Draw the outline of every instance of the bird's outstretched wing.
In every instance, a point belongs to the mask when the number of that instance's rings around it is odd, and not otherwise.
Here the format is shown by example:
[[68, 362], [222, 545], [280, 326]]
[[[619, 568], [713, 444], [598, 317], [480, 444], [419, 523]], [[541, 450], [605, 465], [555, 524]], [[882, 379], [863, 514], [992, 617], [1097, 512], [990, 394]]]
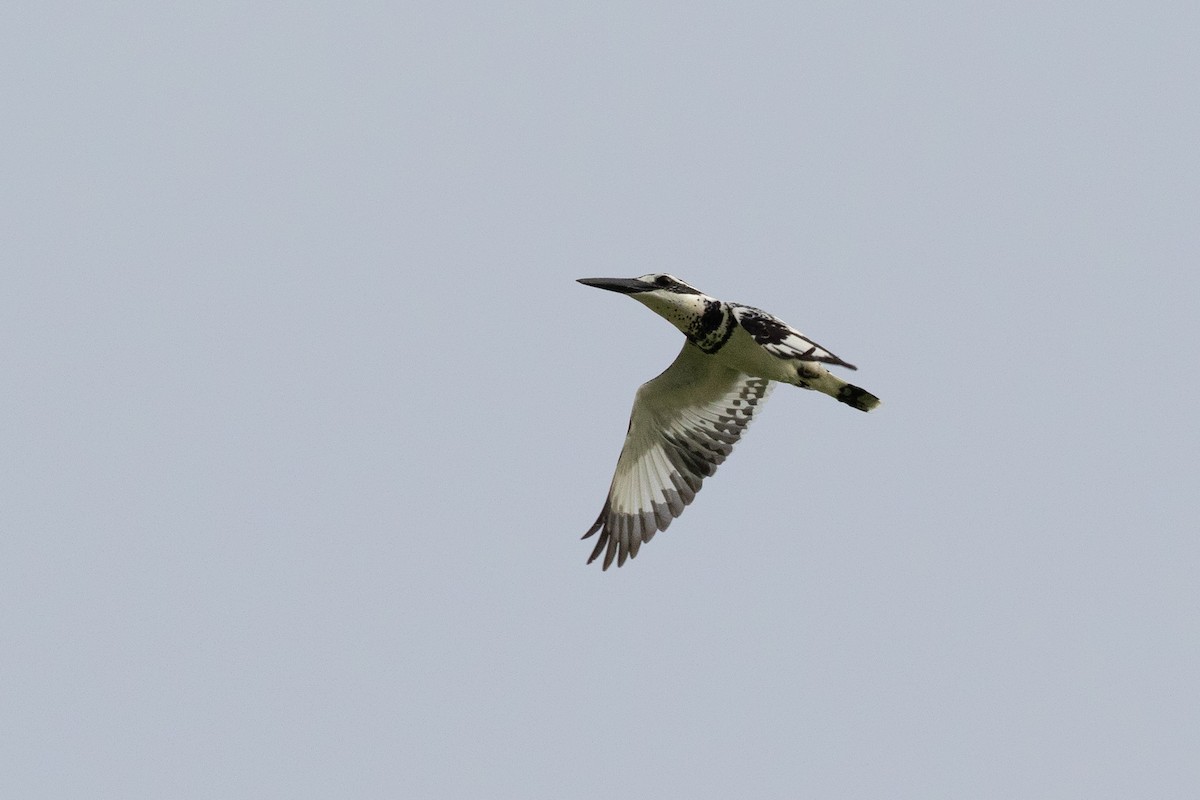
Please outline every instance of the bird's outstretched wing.
[[603, 568], [608, 569], [616, 556], [619, 567], [658, 531], [666, 529], [674, 517], [678, 517], [700, 489], [703, 479], [713, 474], [729, 453], [767, 396], [771, 382], [729, 369], [688, 341], [668, 370], [639, 388], [632, 411], [627, 435], [603, 511], [583, 538], [601, 533], [588, 564], [604, 553]]
[[820, 362], [856, 370], [855, 366], [847, 362], [772, 315], [753, 307], [737, 304], [729, 304], [739, 325], [747, 331], [760, 346], [777, 357]]

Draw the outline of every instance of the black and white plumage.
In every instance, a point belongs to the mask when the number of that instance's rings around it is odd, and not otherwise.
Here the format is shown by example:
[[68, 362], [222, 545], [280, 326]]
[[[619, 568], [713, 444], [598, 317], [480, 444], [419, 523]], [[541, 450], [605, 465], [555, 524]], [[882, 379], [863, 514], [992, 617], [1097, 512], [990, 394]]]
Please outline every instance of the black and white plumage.
[[641, 546], [678, 517], [730, 452], [761, 406], [776, 381], [822, 392], [861, 411], [870, 411], [881, 402], [874, 395], [831, 374], [824, 365], [856, 368], [778, 319], [758, 309], [709, 297], [672, 275], [650, 274], [633, 279], [578, 279], [582, 284], [627, 294], [668, 320], [687, 337], [681, 353], [662, 374], [638, 388], [626, 437], [607, 498], [599, 517], [583, 538], [600, 534], [588, 563], [603, 555], [603, 568], [636, 556]]

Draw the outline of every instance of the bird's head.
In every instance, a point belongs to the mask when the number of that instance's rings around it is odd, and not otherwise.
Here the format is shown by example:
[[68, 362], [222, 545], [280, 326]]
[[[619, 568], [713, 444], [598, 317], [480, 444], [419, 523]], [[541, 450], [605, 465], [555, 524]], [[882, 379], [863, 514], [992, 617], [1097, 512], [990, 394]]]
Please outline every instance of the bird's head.
[[589, 278], [577, 279], [582, 284], [629, 295], [669, 321], [685, 334], [694, 328], [696, 318], [703, 314], [707, 306], [706, 302], [712, 299], [678, 278], [669, 274], [652, 273], [635, 278]]

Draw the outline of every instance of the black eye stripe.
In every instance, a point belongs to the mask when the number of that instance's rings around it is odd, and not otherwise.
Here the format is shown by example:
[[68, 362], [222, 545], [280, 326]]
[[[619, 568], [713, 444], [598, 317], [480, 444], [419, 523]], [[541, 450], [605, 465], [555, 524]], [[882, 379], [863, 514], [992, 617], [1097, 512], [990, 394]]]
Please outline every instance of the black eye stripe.
[[641, 276], [637, 279], [647, 286], [678, 294], [700, 295], [700, 291], [690, 286], [672, 275], [663, 273], [652, 273]]

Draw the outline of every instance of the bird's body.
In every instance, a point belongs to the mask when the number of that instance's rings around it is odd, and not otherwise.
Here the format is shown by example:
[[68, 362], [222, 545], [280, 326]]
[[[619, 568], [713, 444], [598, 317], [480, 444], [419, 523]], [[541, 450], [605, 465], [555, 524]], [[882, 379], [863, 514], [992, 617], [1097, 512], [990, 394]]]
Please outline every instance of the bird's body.
[[589, 563], [604, 554], [603, 568], [608, 569], [615, 557], [619, 567], [659, 530], [664, 530], [694, 497], [704, 478], [710, 476], [729, 453], [769, 392], [773, 381], [820, 391], [865, 412], [879, 405], [878, 397], [831, 374], [823, 364], [855, 368], [770, 314], [753, 307], [716, 300], [668, 274], [648, 274], [635, 279], [580, 279], [580, 283], [628, 294], [668, 320], [688, 337], [682, 350], [667, 370], [638, 389], [625, 442], [604, 509], [584, 538], [601, 533]]

